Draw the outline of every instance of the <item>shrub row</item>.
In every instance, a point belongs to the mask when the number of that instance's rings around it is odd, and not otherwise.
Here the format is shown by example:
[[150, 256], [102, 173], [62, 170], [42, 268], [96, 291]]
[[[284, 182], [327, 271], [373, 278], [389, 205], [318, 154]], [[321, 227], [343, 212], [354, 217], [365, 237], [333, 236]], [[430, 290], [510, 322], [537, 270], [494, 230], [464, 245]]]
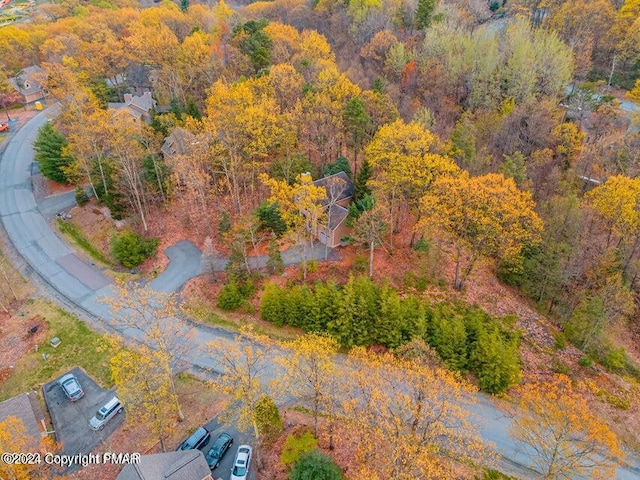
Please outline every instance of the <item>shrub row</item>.
[[447, 304], [429, 305], [415, 297], [402, 295], [388, 285], [377, 286], [367, 277], [350, 278], [343, 287], [333, 282], [317, 283], [313, 286], [293, 285], [283, 288], [267, 282], [261, 300], [261, 317], [277, 325], [290, 325], [312, 332], [327, 332], [335, 338], [345, 347], [374, 345], [379, 344], [393, 349], [417, 337], [421, 338], [434, 348], [449, 368], [464, 373], [471, 371], [477, 376], [480, 387], [490, 393], [500, 393], [519, 381], [520, 372], [519, 351], [519, 336], [514, 327], [514, 317], [495, 318], [476, 307]]

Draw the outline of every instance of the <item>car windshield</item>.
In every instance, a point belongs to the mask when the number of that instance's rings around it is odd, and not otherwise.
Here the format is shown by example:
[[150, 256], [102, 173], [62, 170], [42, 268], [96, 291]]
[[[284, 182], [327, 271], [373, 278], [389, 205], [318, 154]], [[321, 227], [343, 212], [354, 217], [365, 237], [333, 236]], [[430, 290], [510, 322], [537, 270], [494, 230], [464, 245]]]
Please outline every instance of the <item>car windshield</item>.
[[245, 475], [247, 470], [246, 467], [242, 466], [234, 466], [233, 473], [234, 476], [241, 476]]
[[96, 418], [99, 420], [103, 420], [105, 417], [106, 412], [102, 409], [96, 413]]

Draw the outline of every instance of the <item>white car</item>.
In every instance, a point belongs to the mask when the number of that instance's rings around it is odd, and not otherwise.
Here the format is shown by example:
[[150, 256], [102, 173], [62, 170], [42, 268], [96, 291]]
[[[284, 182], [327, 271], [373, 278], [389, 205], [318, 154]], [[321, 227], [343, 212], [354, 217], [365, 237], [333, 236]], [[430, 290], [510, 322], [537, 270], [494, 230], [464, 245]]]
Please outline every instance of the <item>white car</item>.
[[247, 445], [241, 445], [238, 449], [235, 458], [231, 475], [229, 480], [247, 480], [250, 466], [252, 452], [252, 448]]

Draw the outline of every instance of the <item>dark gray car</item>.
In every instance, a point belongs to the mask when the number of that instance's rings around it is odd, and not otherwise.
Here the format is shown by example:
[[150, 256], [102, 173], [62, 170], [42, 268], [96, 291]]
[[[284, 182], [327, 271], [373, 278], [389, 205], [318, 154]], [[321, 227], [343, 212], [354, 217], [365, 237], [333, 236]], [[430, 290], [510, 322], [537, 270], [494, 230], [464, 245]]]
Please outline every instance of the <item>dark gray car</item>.
[[205, 445], [208, 441], [210, 437], [210, 432], [203, 427], [200, 427], [189, 437], [178, 446], [177, 451], [186, 450], [192, 450], [197, 449]]
[[69, 373], [60, 378], [58, 382], [68, 399], [72, 401], [76, 401], [84, 396], [84, 392], [80, 384], [74, 374]]
[[230, 435], [226, 433], [222, 433], [217, 439], [209, 450], [205, 457], [206, 460], [211, 470], [213, 470], [217, 468], [222, 458], [227, 451], [233, 443], [233, 439]]

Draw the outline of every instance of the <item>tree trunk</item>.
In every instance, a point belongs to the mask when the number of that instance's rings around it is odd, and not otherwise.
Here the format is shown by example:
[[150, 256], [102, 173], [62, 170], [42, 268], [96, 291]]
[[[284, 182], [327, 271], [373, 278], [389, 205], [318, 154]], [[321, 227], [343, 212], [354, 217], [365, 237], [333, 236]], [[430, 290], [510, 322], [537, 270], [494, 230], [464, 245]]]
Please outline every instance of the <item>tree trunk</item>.
[[369, 268], [369, 277], [373, 279], [374, 268], [373, 266], [374, 258], [375, 240], [371, 240], [370, 243], [370, 247]]

